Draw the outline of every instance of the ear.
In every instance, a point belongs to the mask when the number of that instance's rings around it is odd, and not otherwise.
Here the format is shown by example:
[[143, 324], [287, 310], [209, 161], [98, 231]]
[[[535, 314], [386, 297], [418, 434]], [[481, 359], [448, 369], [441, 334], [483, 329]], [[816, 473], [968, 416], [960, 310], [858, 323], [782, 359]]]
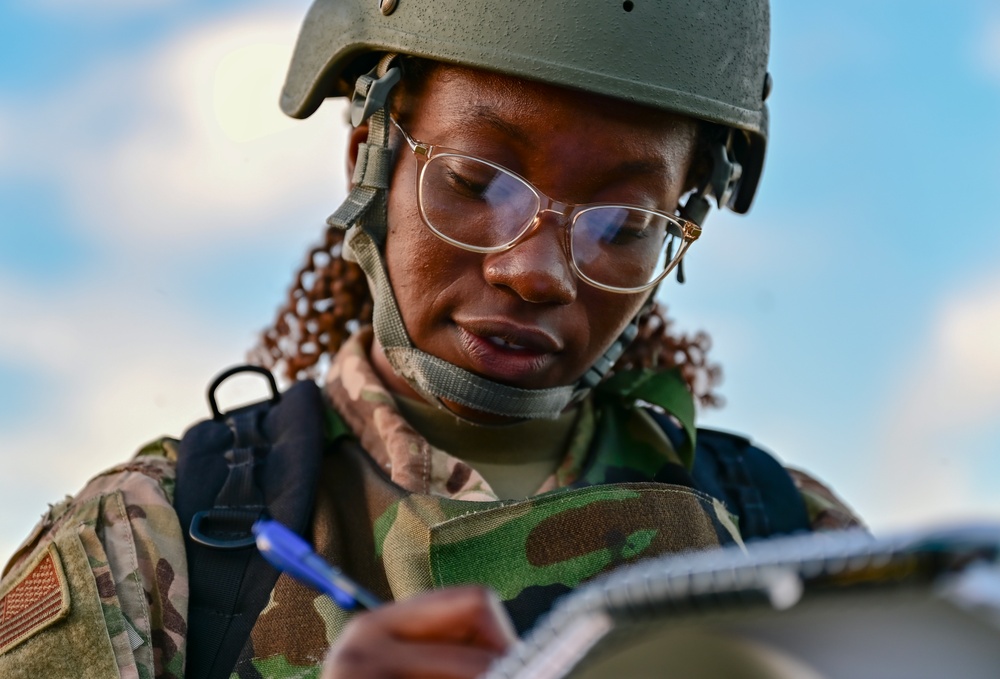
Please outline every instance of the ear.
[[353, 183], [352, 180], [358, 156], [360, 144], [367, 141], [369, 128], [366, 122], [350, 130], [349, 136], [346, 163], [348, 189], [352, 188]]

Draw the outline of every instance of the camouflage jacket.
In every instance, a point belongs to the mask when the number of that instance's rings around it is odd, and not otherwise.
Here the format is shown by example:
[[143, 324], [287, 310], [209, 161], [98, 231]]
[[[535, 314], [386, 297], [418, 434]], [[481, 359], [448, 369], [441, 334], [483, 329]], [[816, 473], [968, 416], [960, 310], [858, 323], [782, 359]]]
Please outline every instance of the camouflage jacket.
[[[382, 598], [401, 599], [430, 588], [469, 582], [486, 583], [498, 591], [515, 621], [523, 629], [560, 594], [612, 567], [664, 552], [708, 548], [739, 538], [733, 519], [719, 501], [687, 488], [650, 482], [665, 464], [684, 464], [657, 426], [639, 409], [622, 410], [596, 397], [583, 404], [564, 462], [533, 497], [520, 502], [499, 501], [477, 471], [432, 446], [407, 424], [367, 363], [364, 334], [343, 348], [332, 365], [326, 392], [330, 403], [326, 449], [310, 536], [316, 550]], [[141, 450], [133, 461], [96, 477], [78, 496], [53, 508], [14, 558], [0, 588], [0, 676], [182, 677], [187, 607], [187, 571], [181, 527], [171, 506], [177, 443], [166, 438]], [[325, 598], [281, 575], [254, 628], [233, 674], [238, 677], [318, 677], [324, 654], [350, 617]], [[811, 477], [796, 475], [816, 525], [838, 527], [854, 521], [848, 510]]]

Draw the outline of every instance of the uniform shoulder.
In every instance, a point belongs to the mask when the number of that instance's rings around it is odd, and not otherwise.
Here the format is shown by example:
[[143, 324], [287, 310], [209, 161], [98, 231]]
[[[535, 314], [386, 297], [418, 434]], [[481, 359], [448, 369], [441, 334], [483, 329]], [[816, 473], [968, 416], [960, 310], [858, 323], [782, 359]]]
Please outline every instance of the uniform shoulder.
[[866, 528], [865, 524], [855, 511], [827, 485], [808, 473], [799, 469], [785, 466], [788, 472], [804, 500], [813, 530], [837, 530], [855, 528]]
[[[809, 473], [788, 465], [771, 451], [745, 436], [715, 429], [699, 429], [699, 455], [702, 459], [696, 458], [695, 477], [703, 482], [721, 481], [722, 489], [748, 485], [767, 489], [768, 495], [763, 497], [764, 505], [772, 507], [771, 522], [775, 520], [774, 509], [783, 515], [790, 510], [788, 493], [794, 493], [801, 498], [800, 506], [805, 512], [796, 521], [795, 530], [807, 527], [812, 530], [837, 530], [853, 528], [865, 528], [864, 522], [830, 487]], [[738, 491], [731, 499], [739, 504], [741, 495]], [[706, 456], [714, 461], [715, 465], [709, 465]], [[782, 490], [777, 497], [772, 496], [778, 489]], [[780, 532], [786, 532], [789, 526]]]
[[8, 563], [0, 583], [0, 675], [5, 677], [80, 676], [80, 668], [88, 667], [89, 676], [182, 676], [183, 669], [188, 591], [187, 567], [182, 533], [172, 503], [176, 474], [177, 440], [160, 439], [142, 447], [130, 460], [94, 476], [77, 495], [51, 506], [38, 525]]
[[148, 503], [172, 505], [176, 479], [176, 465], [179, 441], [168, 436], [150, 442], [143, 446], [128, 460], [101, 472], [91, 478], [75, 496], [67, 495], [63, 500], [50, 505], [32, 531], [7, 562], [1, 574], [4, 579], [28, 558], [48, 536], [69, 520], [80, 507], [97, 497], [119, 491], [137, 506]]

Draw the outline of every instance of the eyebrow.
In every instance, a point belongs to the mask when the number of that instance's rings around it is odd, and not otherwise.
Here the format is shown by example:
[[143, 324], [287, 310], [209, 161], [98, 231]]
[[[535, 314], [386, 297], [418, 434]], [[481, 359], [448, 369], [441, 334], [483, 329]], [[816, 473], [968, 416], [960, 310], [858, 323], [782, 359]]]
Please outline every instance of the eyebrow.
[[525, 137], [525, 131], [518, 125], [508, 120], [497, 114], [493, 108], [483, 104], [474, 104], [467, 107], [467, 114], [495, 129], [495, 130], [513, 138], [522, 139]]
[[[473, 116], [479, 121], [501, 133], [513, 139], [524, 140], [527, 136], [526, 131], [519, 125], [497, 114], [494, 108], [484, 104], [469, 104], [465, 109], [466, 115]], [[664, 158], [641, 159], [627, 160], [614, 167], [611, 173], [617, 175], [628, 175], [633, 176], [651, 174], [664, 173], [668, 181], [672, 181], [675, 175], [675, 167]]]

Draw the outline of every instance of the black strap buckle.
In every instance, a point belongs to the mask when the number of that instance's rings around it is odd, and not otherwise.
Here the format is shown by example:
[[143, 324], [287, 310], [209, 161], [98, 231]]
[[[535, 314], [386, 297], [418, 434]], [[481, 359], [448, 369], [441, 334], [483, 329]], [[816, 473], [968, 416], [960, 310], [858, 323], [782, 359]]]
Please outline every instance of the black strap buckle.
[[249, 547], [255, 544], [255, 538], [251, 530], [252, 525], [265, 514], [264, 507], [252, 507], [214, 508], [198, 512], [192, 518], [189, 530], [192, 540], [206, 546], [219, 549], [239, 549]]
[[272, 394], [270, 402], [275, 405], [280, 399], [280, 394], [273, 374], [268, 370], [262, 367], [250, 365], [241, 365], [230, 368], [218, 375], [209, 387], [207, 395], [213, 419], [221, 421], [224, 417], [218, 406], [215, 392], [225, 380], [234, 375], [245, 372], [251, 372], [261, 374], [267, 379]]
[[255, 540], [251, 528], [265, 513], [264, 498], [254, 477], [254, 471], [259, 462], [265, 458], [270, 448], [262, 429], [260, 408], [251, 407], [239, 408], [226, 415], [220, 411], [215, 392], [225, 380], [234, 375], [247, 372], [261, 374], [267, 379], [271, 392], [270, 404], [276, 404], [280, 398], [275, 378], [267, 369], [258, 366], [240, 365], [229, 369], [217, 376], [208, 389], [208, 399], [214, 420], [225, 422], [233, 434], [233, 446], [225, 455], [229, 470], [226, 480], [218, 494], [213, 507], [196, 513], [192, 518], [189, 528], [189, 535], [194, 542], [216, 549], [231, 550], [254, 546]]

